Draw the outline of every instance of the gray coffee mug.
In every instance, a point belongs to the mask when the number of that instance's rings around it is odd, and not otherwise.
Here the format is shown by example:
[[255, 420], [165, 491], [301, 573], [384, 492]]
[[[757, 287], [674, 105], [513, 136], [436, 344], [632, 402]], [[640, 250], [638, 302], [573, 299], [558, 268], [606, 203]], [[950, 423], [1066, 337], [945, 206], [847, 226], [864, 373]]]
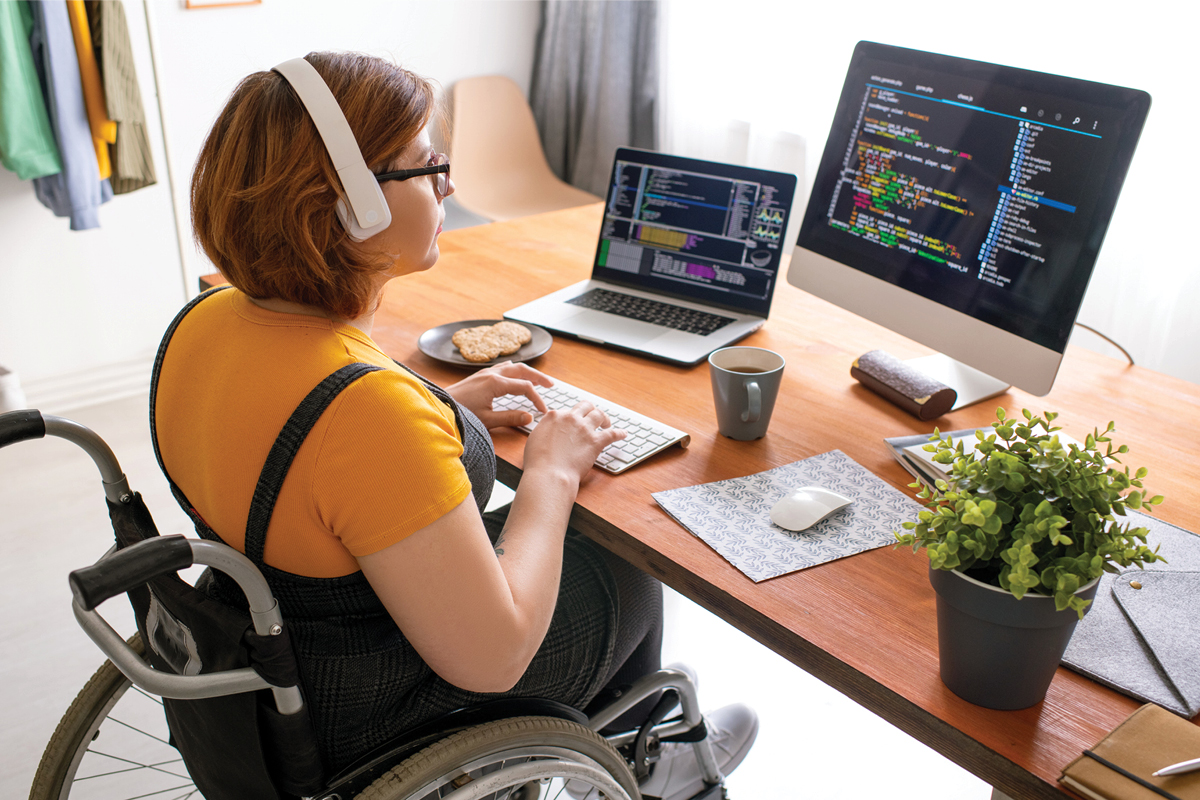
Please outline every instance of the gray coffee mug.
[[785, 361], [778, 353], [760, 348], [735, 346], [714, 351], [708, 358], [719, 432], [724, 436], [737, 440], [753, 440], [765, 435], [781, 382]]

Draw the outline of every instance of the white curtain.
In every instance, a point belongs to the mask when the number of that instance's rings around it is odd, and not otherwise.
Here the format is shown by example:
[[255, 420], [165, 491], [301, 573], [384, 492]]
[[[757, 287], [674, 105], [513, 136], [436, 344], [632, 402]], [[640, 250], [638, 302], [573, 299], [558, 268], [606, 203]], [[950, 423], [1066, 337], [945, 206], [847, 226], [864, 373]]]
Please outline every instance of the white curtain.
[[[851, 52], [857, 40], [868, 40], [1143, 89], [1153, 96], [1152, 108], [1078, 319], [1108, 335], [1130, 350], [1138, 364], [1200, 383], [1200, 249], [1191, 241], [1197, 226], [1190, 216], [1191, 152], [1200, 124], [1194, 90], [1193, 39], [1200, 22], [1200, 5], [1150, 1], [1139, 4], [1050, 0], [1013, 7], [971, 2], [916, 7], [895, 2], [813, 3], [795, 0], [664, 0], [662, 19], [663, 84], [660, 150], [699, 157], [723, 159], [794, 172], [800, 176], [798, 208], [803, 209], [832, 119]], [[1095, 337], [1077, 328], [1073, 341], [1101, 351], [1117, 353]]]

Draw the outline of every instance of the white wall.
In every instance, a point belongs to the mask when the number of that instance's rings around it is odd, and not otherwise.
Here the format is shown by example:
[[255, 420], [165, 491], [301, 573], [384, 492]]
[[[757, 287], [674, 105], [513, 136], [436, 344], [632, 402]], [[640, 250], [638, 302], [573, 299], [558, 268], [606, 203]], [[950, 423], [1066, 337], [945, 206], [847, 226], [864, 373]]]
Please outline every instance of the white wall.
[[31, 185], [0, 169], [0, 364], [18, 373], [30, 403], [53, 413], [110, 394], [126, 394], [146, 385], [150, 360], [164, 329], [186, 296], [196, 293], [197, 277], [214, 270], [192, 244], [190, 228], [184, 228], [181, 267], [150, 53], [153, 40], [177, 207], [187, 225], [187, 186], [196, 155], [218, 110], [241, 77], [313, 50], [356, 50], [387, 57], [448, 87], [459, 78], [480, 74], [505, 74], [528, 90], [540, 12], [536, 0], [264, 0], [261, 5], [187, 10], [181, 0], [148, 0], [148, 15], [140, 0], [125, 1], [160, 184], [115, 199], [100, 210], [101, 229], [70, 233], [66, 219], [55, 218], [35, 200]]
[[[164, 112], [174, 162], [182, 175], [190, 176], [191, 166], [218, 111], [239, 80], [250, 73], [314, 50], [353, 50], [388, 58], [448, 88], [460, 78], [483, 74], [506, 74], [528, 92], [540, 12], [535, 0], [265, 0], [261, 5], [186, 11], [170, 0], [152, 0], [153, 20], [159, 42], [158, 63], [167, 101]], [[185, 253], [191, 286], [199, 275], [214, 271], [189, 240]], [[177, 201], [185, 208], [185, 185], [176, 187]]]
[[99, 210], [101, 228], [73, 233], [66, 218], [56, 218], [36, 200], [31, 182], [22, 182], [12, 173], [0, 168], [0, 363], [19, 375], [31, 404], [42, 403], [50, 411], [72, 406], [83, 389], [100, 400], [110, 393], [123, 394], [148, 380], [145, 367], [172, 312], [183, 301], [183, 284], [145, 21], [139, 2], [127, 5], [128, 22], [159, 184], [115, 198]]
[[[1200, 23], [1200, 5], [1153, 0], [1132, 3], [1109, 0], [1044, 0], [1012, 6], [975, 2], [908, 7], [891, 0], [858, 0], [853, 4], [795, 2], [791, 0], [743, 0], [732, 14], [727, 0], [667, 0], [669, 69], [673, 66], [671, 103], [684, 110], [701, 109], [770, 130], [791, 131], [807, 141], [807, 183], [815, 176], [854, 44], [861, 39], [1004, 64], [1145, 90], [1154, 101], [1078, 319], [1099, 329], [1126, 346], [1141, 365], [1200, 383], [1200, 252], [1189, 243], [1191, 227], [1187, 214], [1189, 143], [1200, 122], [1192, 88], [1195, 32]], [[1077, 328], [1073, 341], [1117, 356], [1117, 351]]]

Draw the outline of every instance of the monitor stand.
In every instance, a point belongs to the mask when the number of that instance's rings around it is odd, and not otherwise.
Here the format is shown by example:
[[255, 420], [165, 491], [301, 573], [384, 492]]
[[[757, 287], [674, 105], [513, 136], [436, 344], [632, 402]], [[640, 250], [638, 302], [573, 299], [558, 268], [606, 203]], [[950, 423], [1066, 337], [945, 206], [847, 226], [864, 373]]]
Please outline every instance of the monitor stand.
[[955, 410], [1001, 394], [1009, 389], [1010, 385], [982, 372], [942, 354], [933, 355], [908, 360], [904, 363], [955, 390], [957, 398], [951, 410]]

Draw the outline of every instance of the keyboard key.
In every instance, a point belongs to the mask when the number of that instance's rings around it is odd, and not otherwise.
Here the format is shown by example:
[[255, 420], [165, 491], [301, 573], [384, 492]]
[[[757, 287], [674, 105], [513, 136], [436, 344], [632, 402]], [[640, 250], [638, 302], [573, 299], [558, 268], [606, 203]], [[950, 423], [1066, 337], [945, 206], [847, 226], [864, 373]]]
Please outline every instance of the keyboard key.
[[582, 307], [614, 314], [628, 318], [652, 323], [698, 335], [707, 335], [735, 321], [733, 318], [628, 294], [595, 288], [566, 302]]

